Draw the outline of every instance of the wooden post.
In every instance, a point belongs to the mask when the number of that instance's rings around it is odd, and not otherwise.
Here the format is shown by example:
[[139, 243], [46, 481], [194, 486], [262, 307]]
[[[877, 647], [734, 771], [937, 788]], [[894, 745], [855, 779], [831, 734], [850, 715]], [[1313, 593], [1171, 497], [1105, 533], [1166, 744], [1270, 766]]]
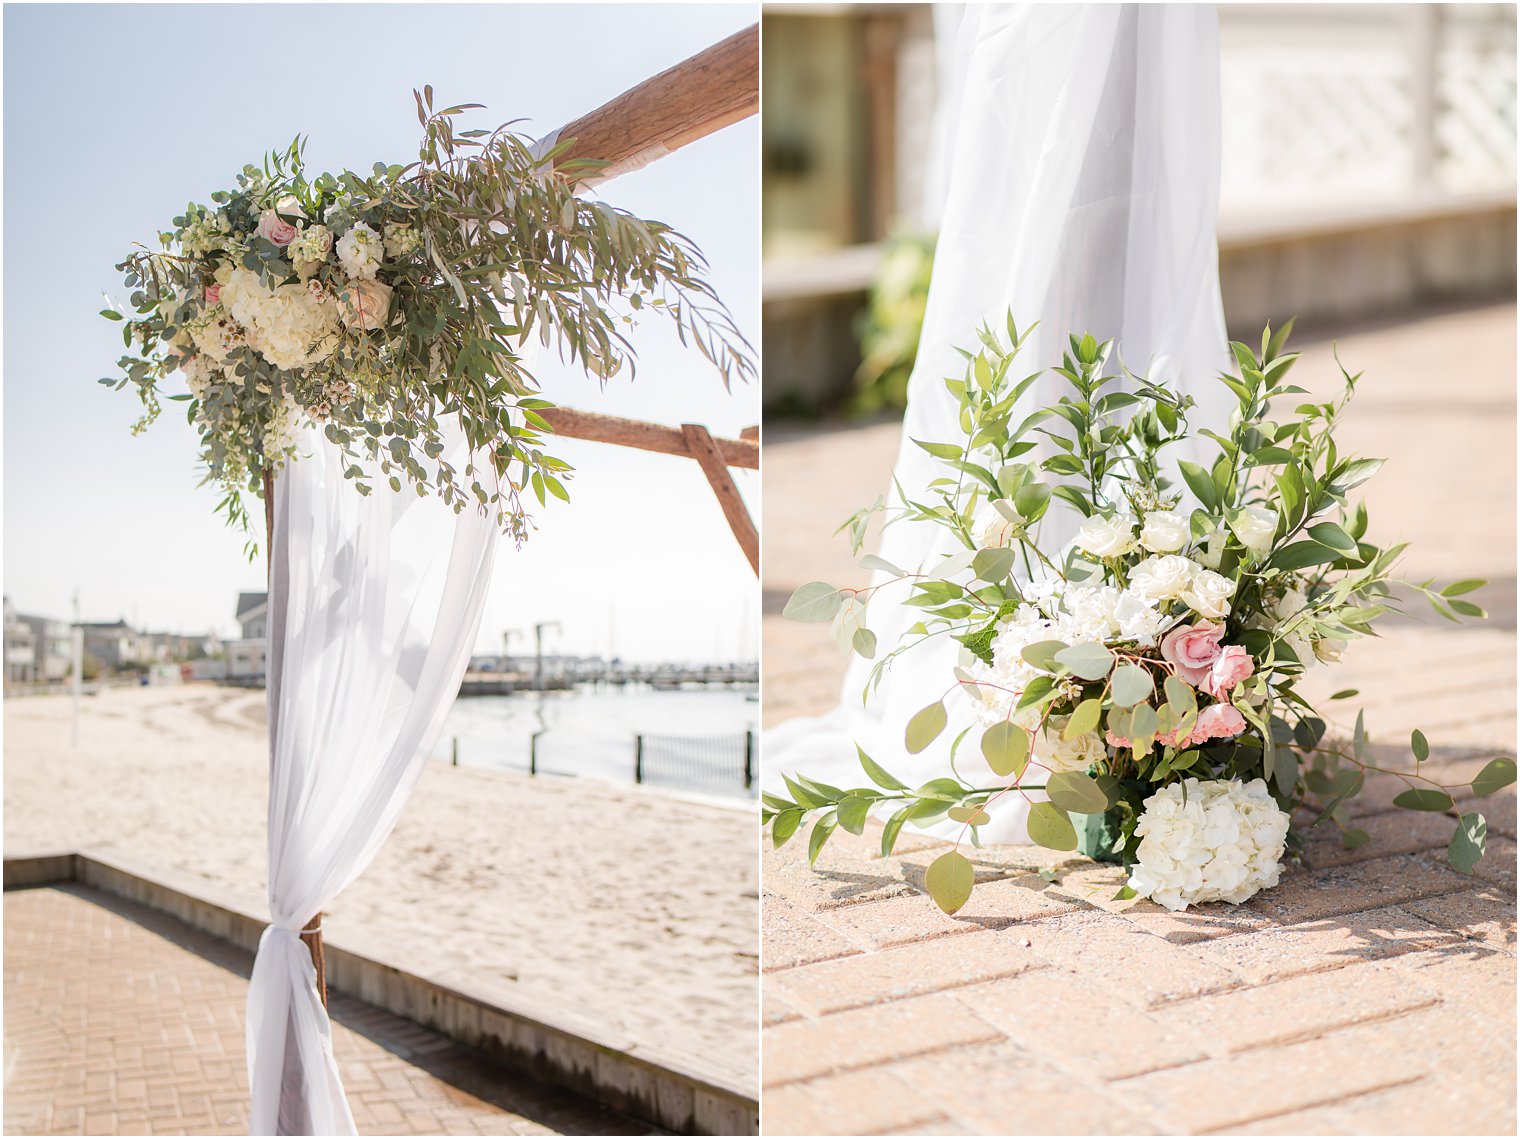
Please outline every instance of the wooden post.
[[753, 25], [642, 83], [586, 115], [563, 126], [558, 137], [575, 141], [557, 161], [575, 158], [602, 160], [614, 166], [637, 159], [659, 157], [757, 113], [759, 106], [759, 26]]
[[758, 533], [716, 444], [705, 426], [694, 424], [683, 424], [681, 429], [691, 454], [702, 468], [716, 496], [733, 533], [753, 570], [758, 574], [759, 566]]
[[[322, 914], [318, 912], [307, 924], [299, 936], [309, 950], [315, 970], [318, 992], [323, 1005], [327, 1006], [327, 991], [325, 981], [325, 965], [321, 929]], [[266, 529], [266, 585], [272, 572], [274, 513], [272, 472], [267, 469], [263, 473], [263, 483]], [[266, 702], [268, 698], [267, 678], [269, 670], [266, 632]], [[268, 597], [266, 593], [266, 631], [268, 625]]]

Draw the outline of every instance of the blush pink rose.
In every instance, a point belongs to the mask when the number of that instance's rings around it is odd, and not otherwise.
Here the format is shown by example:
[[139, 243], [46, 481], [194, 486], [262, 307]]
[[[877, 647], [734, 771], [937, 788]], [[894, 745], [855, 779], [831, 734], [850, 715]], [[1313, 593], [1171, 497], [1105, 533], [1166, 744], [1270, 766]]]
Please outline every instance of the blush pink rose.
[[1180, 677], [1195, 688], [1203, 685], [1210, 674], [1212, 667], [1221, 655], [1220, 643], [1226, 628], [1222, 623], [1204, 621], [1191, 626], [1179, 626], [1163, 638], [1160, 647], [1163, 658], [1172, 663]]
[[263, 210], [260, 215], [257, 231], [258, 235], [278, 246], [287, 246], [296, 238], [298, 231], [296, 226], [282, 219], [274, 208]]
[[[1184, 746], [1190, 742], [1190, 737], [1181, 736], [1175, 731], [1157, 735], [1154, 742], [1167, 746], [1176, 747]], [[1118, 736], [1111, 730], [1106, 730], [1106, 737], [1108, 744], [1113, 747], [1121, 749], [1127, 749], [1132, 747], [1132, 741], [1127, 738]]]
[[1233, 738], [1245, 730], [1246, 723], [1241, 713], [1230, 704], [1215, 704], [1202, 709], [1198, 714], [1196, 725], [1189, 739], [1189, 744], [1195, 746], [1213, 739], [1222, 739]]
[[1241, 646], [1224, 646], [1202, 686], [1205, 692], [1221, 700], [1226, 694], [1254, 672], [1254, 663], [1248, 652]]
[[383, 324], [389, 311], [393, 291], [392, 287], [376, 280], [358, 280], [349, 283], [341, 297], [342, 303], [340, 317], [347, 327], [357, 327], [367, 331], [379, 329]]
[[221, 288], [221, 284], [213, 284], [205, 288], [205, 304], [209, 307], [215, 307], [219, 302]]

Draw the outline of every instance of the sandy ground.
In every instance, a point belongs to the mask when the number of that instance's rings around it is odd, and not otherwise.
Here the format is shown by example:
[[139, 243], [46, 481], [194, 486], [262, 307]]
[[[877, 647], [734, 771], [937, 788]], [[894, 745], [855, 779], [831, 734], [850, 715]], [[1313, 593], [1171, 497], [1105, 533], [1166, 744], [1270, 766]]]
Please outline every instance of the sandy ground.
[[[430, 764], [397, 829], [369, 869], [335, 901], [325, 920], [329, 936], [357, 948], [374, 948], [404, 968], [430, 972], [455, 967], [564, 1005], [643, 1044], [702, 1057], [757, 1084], [757, 860], [753, 813], [638, 789]], [[195, 686], [117, 689], [85, 700], [79, 749], [69, 747], [69, 699], [61, 697], [8, 699], [4, 704], [4, 842], [6, 854], [85, 848], [119, 851], [140, 865], [191, 874], [251, 912], [265, 914], [266, 749], [262, 693]]]

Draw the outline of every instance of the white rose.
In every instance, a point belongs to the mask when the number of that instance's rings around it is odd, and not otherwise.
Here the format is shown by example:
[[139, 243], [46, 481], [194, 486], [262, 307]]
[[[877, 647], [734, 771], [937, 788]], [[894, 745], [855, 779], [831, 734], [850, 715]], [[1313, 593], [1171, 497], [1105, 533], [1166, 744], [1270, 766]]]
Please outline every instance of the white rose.
[[354, 225], [336, 244], [338, 260], [350, 279], [374, 279], [383, 258], [383, 243], [379, 233], [362, 222]]
[[1345, 647], [1345, 642], [1334, 638], [1321, 638], [1313, 642], [1313, 654], [1321, 661], [1327, 663], [1336, 663], [1340, 661]]
[[1197, 555], [1197, 559], [1202, 565], [1211, 570], [1217, 570], [1221, 562], [1227, 534], [1224, 528], [1220, 527], [1215, 529], [1204, 541]]
[[977, 538], [981, 548], [1012, 548], [1016, 542], [1016, 536], [1020, 528], [1018, 524], [1007, 519], [995, 507], [989, 506], [980, 511], [976, 520]]
[[1259, 507], [1248, 506], [1241, 509], [1230, 522], [1230, 527], [1242, 543], [1253, 553], [1259, 556], [1271, 549], [1278, 523], [1278, 516], [1275, 511]]
[[1199, 780], [1191, 777], [1180, 783], [1173, 783], [1147, 798], [1134, 834], [1141, 838], [1128, 886], [1172, 911], [1184, 910], [1191, 904], [1213, 901], [1241, 904], [1260, 890], [1277, 885], [1290, 817], [1277, 806], [1263, 780]]
[[1235, 582], [1207, 569], [1200, 569], [1187, 589], [1180, 594], [1180, 599], [1198, 614], [1206, 618], [1214, 619], [1226, 617], [1231, 611], [1231, 599], [1235, 591]]
[[1082, 549], [1100, 558], [1117, 557], [1133, 551], [1136, 547], [1134, 533], [1136, 521], [1132, 514], [1118, 513], [1111, 519], [1096, 515], [1085, 519], [1077, 535], [1076, 544]]
[[1166, 554], [1175, 553], [1187, 545], [1191, 537], [1189, 519], [1181, 514], [1169, 511], [1151, 511], [1146, 513], [1139, 538], [1140, 544], [1153, 553]]
[[1032, 744], [1033, 757], [1052, 773], [1063, 772], [1086, 772], [1091, 765], [1105, 758], [1106, 749], [1103, 741], [1096, 732], [1087, 732], [1070, 740], [1062, 739], [1059, 731], [1050, 727], [1039, 732]]
[[1196, 575], [1205, 571], [1193, 561], [1180, 555], [1152, 555], [1139, 563], [1130, 573], [1129, 586], [1139, 597], [1152, 602], [1179, 599], [1190, 587]]

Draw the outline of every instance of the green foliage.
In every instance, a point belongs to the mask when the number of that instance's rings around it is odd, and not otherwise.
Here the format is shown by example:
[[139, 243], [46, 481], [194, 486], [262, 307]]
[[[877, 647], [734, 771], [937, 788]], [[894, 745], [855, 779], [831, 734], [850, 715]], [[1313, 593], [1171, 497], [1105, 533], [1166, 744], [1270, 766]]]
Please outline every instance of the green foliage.
[[[493, 131], [457, 128], [474, 103], [435, 109], [431, 87], [415, 93], [422, 138], [418, 160], [408, 165], [375, 164], [371, 174], [306, 175], [300, 139], [238, 175], [236, 188], [216, 192], [210, 206], [191, 204], [160, 237], [160, 249], [139, 246], [119, 265], [131, 300], [102, 314], [123, 324], [122, 376], [100, 381], [115, 389], [131, 384], [145, 408], [137, 432], [159, 417], [161, 384], [177, 368], [193, 376], [187, 414], [199, 433], [206, 478], [223, 492], [218, 508], [233, 526], [248, 529], [252, 515], [245, 496], [262, 497], [265, 474], [294, 457], [293, 423], [306, 418], [322, 424], [328, 444], [343, 449], [357, 493], [371, 494], [374, 477], [439, 496], [455, 510], [481, 509], [521, 542], [531, 529], [525, 497], [566, 499], [571, 467], [550, 452], [552, 434], [525, 347], [532, 338], [605, 383], [637, 363], [625, 330], [645, 313], [671, 322], [681, 339], [709, 361], [725, 384], [756, 376], [751, 350], [707, 280], [707, 263], [693, 242], [665, 224], [576, 195], [576, 182], [603, 164], [564, 158], [573, 139], [562, 139], [545, 154], [506, 125]], [[324, 322], [321, 337], [281, 354], [207, 293], [241, 272], [264, 290], [285, 290]], [[260, 217], [271, 214], [306, 237], [326, 231], [331, 243], [319, 261], [297, 264], [297, 243], [278, 245], [259, 230]], [[344, 236], [385, 235], [384, 257], [366, 279], [338, 255]], [[444, 461], [443, 420], [456, 415], [475, 457], [460, 470]], [[380, 308], [363, 316], [361, 296]], [[230, 339], [210, 346], [218, 329]]]
[[926, 236], [901, 234], [890, 238], [883, 247], [882, 260], [857, 327], [863, 359], [855, 375], [855, 391], [850, 407], [854, 413], [868, 415], [887, 409], [905, 407], [907, 382], [917, 355], [933, 260], [934, 238]]

